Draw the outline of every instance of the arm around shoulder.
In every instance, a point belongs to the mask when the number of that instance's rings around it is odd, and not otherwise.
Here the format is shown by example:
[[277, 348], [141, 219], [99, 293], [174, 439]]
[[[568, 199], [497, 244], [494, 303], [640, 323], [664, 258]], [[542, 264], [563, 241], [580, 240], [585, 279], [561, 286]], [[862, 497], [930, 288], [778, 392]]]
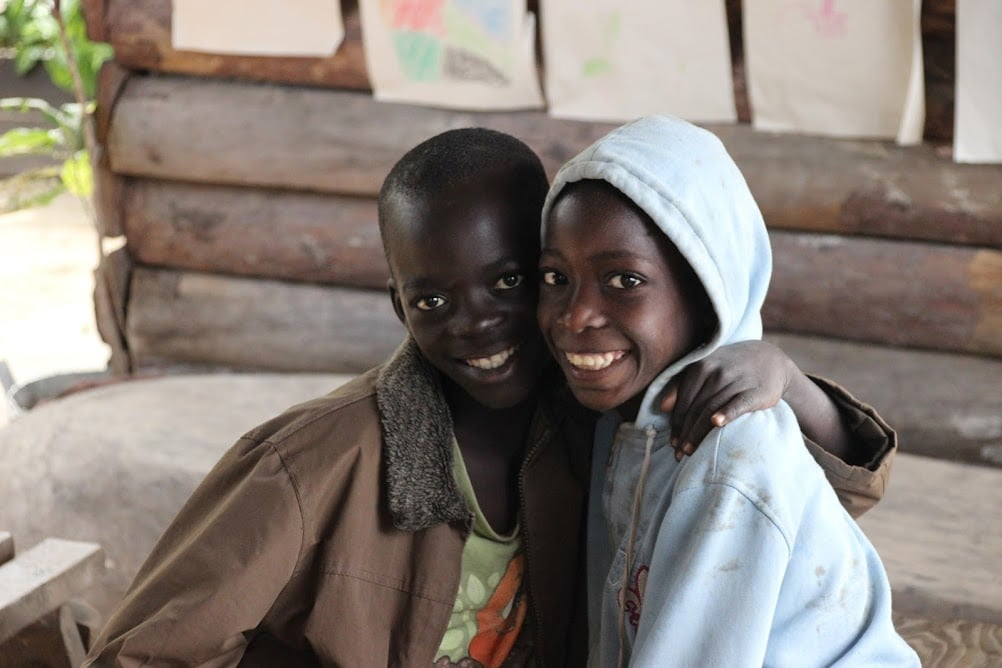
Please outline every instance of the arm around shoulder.
[[237, 665], [248, 639], [243, 634], [258, 627], [295, 570], [302, 547], [303, 519], [297, 496], [282, 460], [270, 443], [242, 439], [223, 456], [166, 529], [97, 639], [85, 665], [102, 666], [146, 662], [192, 665]]
[[809, 450], [824, 472], [846, 510], [856, 519], [878, 503], [885, 493], [898, 443], [897, 434], [877, 412], [874, 408], [860, 401], [844, 388], [828, 379], [808, 374], [811, 384], [825, 394], [830, 402], [837, 410], [841, 428], [847, 436], [850, 455], [843, 459], [838, 457], [813, 439], [811, 434], [805, 429], [805, 441]]

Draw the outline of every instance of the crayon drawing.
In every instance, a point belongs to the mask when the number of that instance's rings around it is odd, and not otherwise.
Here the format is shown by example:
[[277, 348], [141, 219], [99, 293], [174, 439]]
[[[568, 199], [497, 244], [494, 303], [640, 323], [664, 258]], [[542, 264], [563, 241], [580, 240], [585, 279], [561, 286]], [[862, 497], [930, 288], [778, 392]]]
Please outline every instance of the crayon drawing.
[[652, 113], [669, 113], [694, 121], [732, 122], [736, 120], [725, 9], [722, 2], [691, 2], [687, 0], [642, 0], [630, 3], [627, 10], [616, 0], [594, 0], [586, 4], [569, 0], [540, 0], [547, 97], [551, 116], [617, 122]]
[[833, 136], [895, 139], [901, 144], [920, 142], [924, 120], [924, 87], [919, 19], [921, 0], [756, 0], [743, 2], [745, 68], [753, 123], [757, 129]]
[[363, 0], [360, 4], [365, 51], [376, 96], [381, 99], [466, 108], [507, 108], [539, 106], [542, 102], [534, 69], [534, 21], [525, 11], [524, 3], [504, 0]]
[[796, 3], [790, 7], [811, 25], [815, 33], [822, 38], [837, 38], [846, 36], [848, 28], [848, 12], [840, 11], [836, 8], [836, 0], [815, 0], [811, 3], [803, 2]]

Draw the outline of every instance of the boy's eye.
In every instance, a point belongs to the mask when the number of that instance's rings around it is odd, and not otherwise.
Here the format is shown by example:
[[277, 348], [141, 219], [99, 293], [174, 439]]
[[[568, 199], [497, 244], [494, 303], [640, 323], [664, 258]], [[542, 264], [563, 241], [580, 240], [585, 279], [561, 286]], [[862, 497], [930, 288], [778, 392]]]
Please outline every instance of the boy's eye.
[[497, 280], [493, 287], [498, 290], [510, 290], [522, 284], [524, 280], [524, 275], [512, 273], [510, 274], [506, 274]]
[[422, 297], [413, 302], [416, 308], [423, 311], [431, 311], [441, 307], [446, 303], [446, 299], [440, 296], [433, 295], [431, 296]]
[[566, 277], [554, 270], [541, 270], [541, 279], [544, 284], [553, 286], [566, 284]]
[[621, 273], [611, 276], [607, 283], [611, 287], [619, 289], [629, 289], [637, 287], [643, 284], [645, 282], [640, 277], [630, 274]]

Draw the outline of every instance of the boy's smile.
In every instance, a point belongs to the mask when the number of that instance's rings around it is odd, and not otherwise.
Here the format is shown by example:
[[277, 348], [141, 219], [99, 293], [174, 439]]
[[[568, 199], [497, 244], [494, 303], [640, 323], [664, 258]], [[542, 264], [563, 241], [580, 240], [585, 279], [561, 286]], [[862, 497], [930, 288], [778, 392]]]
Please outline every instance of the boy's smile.
[[538, 313], [543, 334], [578, 400], [593, 410], [621, 409], [631, 420], [648, 385], [666, 367], [696, 346], [702, 333], [704, 302], [698, 298], [703, 289], [676, 249], [646, 215], [610, 186], [601, 182], [587, 181], [568, 185], [550, 212], [540, 267], [542, 282]]
[[447, 377], [477, 401], [490, 408], [510, 408], [530, 398], [548, 357], [534, 318], [538, 287], [535, 277], [538, 254], [538, 220], [514, 202], [509, 189], [488, 183], [458, 185], [434, 198], [397, 205], [388, 249], [392, 278], [390, 289], [396, 311], [428, 360]]

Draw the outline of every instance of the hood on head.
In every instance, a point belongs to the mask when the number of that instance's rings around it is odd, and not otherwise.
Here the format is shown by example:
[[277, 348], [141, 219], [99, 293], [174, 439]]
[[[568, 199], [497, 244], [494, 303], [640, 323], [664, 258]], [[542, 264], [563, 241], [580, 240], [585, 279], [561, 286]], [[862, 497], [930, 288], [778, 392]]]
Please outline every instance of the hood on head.
[[655, 404], [664, 385], [686, 365], [700, 359], [722, 345], [761, 337], [762, 329], [760, 312], [771, 274], [771, 248], [762, 216], [740, 171], [716, 135], [680, 119], [666, 116], [648, 116], [611, 131], [562, 167], [556, 175], [543, 207], [541, 232], [544, 239], [550, 210], [565, 186], [581, 180], [600, 180], [609, 183], [637, 204], [669, 238], [691, 265], [710, 298], [719, 326], [709, 343], [688, 354], [660, 374], [647, 390], [637, 424], [664, 423]]

